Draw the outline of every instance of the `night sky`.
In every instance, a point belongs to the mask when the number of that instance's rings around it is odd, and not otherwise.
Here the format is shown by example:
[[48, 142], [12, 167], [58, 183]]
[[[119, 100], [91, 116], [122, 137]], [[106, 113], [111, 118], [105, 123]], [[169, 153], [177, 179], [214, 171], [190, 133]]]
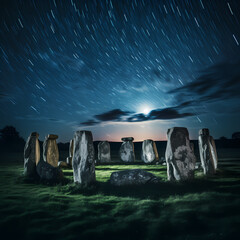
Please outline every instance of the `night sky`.
[[187, 127], [191, 138], [197, 138], [199, 128], [207, 127], [215, 139], [222, 136], [231, 137], [232, 133], [240, 130], [240, 4], [239, 0], [169, 0], [165, 1], [135, 0], [93, 0], [35, 1], [21, 0], [11, 1], [1, 1], [0, 20], [0, 129], [7, 125], [13, 125], [25, 139], [33, 130], [39, 132], [42, 140], [47, 133], [59, 134], [59, 141], [70, 141], [75, 130], [91, 130], [95, 140], [120, 141], [122, 136], [132, 136], [138, 141], [150, 138], [156, 140], [166, 139], [167, 128], [177, 126]]

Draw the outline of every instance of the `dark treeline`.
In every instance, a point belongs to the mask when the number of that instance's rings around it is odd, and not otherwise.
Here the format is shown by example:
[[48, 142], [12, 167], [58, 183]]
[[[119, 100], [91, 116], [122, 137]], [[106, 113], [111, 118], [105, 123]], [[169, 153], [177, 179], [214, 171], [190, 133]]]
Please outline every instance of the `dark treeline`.
[[[7, 126], [2, 129], [0, 129], [0, 151], [3, 152], [23, 152], [23, 151], [25, 145], [25, 141], [19, 134], [15, 127], [11, 126]], [[216, 146], [218, 148], [240, 148], [240, 135], [238, 139], [238, 136], [235, 132], [232, 139], [228, 139], [224, 137], [215, 140]], [[160, 157], [164, 155], [166, 147], [167, 142], [165, 141], [156, 141], [156, 143], [158, 151]], [[117, 154], [120, 148], [122, 142], [110, 142], [111, 150], [113, 154], [113, 155]], [[142, 146], [142, 142], [134, 142], [134, 146], [135, 150], [136, 158], [140, 158], [140, 155]], [[59, 151], [68, 151], [69, 149], [69, 142], [67, 143], [63, 143], [59, 142], [58, 145]], [[196, 154], [198, 154], [198, 140], [191, 140], [191, 141], [194, 145], [194, 149]], [[95, 151], [97, 154], [97, 146], [99, 142], [100, 141], [95, 141], [94, 144]], [[39, 141], [40, 143], [40, 147], [42, 148], [43, 141]]]

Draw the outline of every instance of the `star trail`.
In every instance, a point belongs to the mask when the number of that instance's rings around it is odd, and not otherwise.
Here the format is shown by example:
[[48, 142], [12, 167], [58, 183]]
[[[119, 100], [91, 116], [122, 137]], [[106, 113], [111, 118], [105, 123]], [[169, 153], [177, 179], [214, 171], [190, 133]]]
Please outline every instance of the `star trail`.
[[196, 138], [199, 128], [208, 127], [215, 138], [223, 136], [230, 137], [234, 131], [239, 131], [240, 105], [240, 7], [238, 0], [184, 0], [153, 1], [147, 0], [87, 0], [46, 1], [21, 0], [17, 1], [1, 1], [0, 18], [0, 127], [7, 125], [14, 125], [25, 139], [32, 131], [40, 132], [40, 140], [48, 133], [58, 134], [60, 141], [70, 141], [75, 130], [91, 130], [95, 140], [119, 141], [124, 136], [133, 136], [137, 141], [149, 138], [156, 140], [166, 139], [166, 132], [169, 127], [180, 126], [189, 128], [191, 138]]

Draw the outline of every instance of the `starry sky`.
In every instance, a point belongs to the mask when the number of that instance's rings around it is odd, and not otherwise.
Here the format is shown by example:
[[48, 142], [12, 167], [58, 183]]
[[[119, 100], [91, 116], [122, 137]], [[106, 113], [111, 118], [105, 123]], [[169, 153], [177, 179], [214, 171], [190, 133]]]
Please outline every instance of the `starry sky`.
[[191, 139], [197, 139], [199, 128], [208, 127], [213, 137], [218, 138], [222, 136], [231, 137], [232, 133], [239, 130], [240, 106], [240, 5], [238, 0], [160, 0], [156, 1], [146, 0], [38, 0], [1, 1], [0, 20], [0, 129], [6, 125], [13, 125], [25, 139], [33, 130], [39, 132], [42, 140], [47, 133], [59, 134], [59, 141], [65, 142], [70, 140], [76, 130], [91, 130], [95, 140], [120, 141], [121, 137], [132, 136], [137, 142], [146, 139], [165, 140], [167, 129], [176, 126], [188, 127]]

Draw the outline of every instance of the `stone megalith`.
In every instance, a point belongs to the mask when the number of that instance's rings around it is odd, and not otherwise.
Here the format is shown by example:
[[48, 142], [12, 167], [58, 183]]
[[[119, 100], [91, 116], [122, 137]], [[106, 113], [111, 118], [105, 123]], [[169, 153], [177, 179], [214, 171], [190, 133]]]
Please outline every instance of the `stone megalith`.
[[61, 181], [64, 177], [62, 172], [58, 167], [54, 167], [50, 164], [49, 163], [44, 161], [45, 160], [40, 160], [36, 167], [37, 171], [38, 174], [41, 180], [44, 180], [52, 182], [56, 182]]
[[99, 142], [98, 147], [98, 159], [100, 163], [110, 162], [111, 160], [110, 149], [110, 145], [108, 141], [102, 141], [104, 142]]
[[189, 134], [187, 128], [179, 127], [174, 127], [170, 129], [168, 129], [167, 136], [168, 139], [167, 144], [165, 155], [167, 166], [167, 170], [168, 180], [172, 181], [173, 180], [184, 180], [193, 179], [194, 177], [194, 172], [196, 160], [193, 150], [191, 146], [189, 138]]
[[205, 175], [211, 175], [216, 173], [218, 158], [217, 160], [217, 155], [215, 143], [213, 138], [209, 134], [209, 130], [205, 128], [199, 131], [199, 136], [198, 140], [199, 146], [199, 150], [201, 162], [202, 167]]
[[56, 139], [59, 137], [56, 135], [50, 134], [46, 136], [43, 145], [43, 157], [44, 161], [48, 163], [54, 167], [58, 167], [59, 155], [58, 147], [56, 141]]
[[77, 183], [87, 186], [96, 181], [95, 171], [94, 152], [93, 140], [92, 133], [89, 131], [76, 131], [74, 135], [74, 145], [73, 150], [74, 148], [72, 164], [73, 166], [73, 172], [74, 182]]
[[160, 179], [158, 178], [153, 174], [141, 169], [130, 169], [132, 170], [127, 170], [115, 172], [112, 173], [110, 177], [110, 184], [117, 186], [132, 185], [137, 185], [149, 183], [158, 183]]
[[69, 151], [69, 155], [66, 160], [67, 164], [71, 166], [72, 166], [72, 162], [73, 152], [74, 140], [72, 140], [74, 139], [70, 140]]
[[145, 140], [144, 140], [142, 144], [142, 149], [141, 156], [142, 160], [146, 163], [152, 163], [154, 161], [159, 159], [159, 158], [155, 142], [153, 140], [149, 139]]
[[25, 145], [24, 150], [24, 174], [25, 176], [29, 176], [31, 177], [36, 176], [36, 166], [40, 160], [40, 150], [39, 139], [38, 141], [39, 134], [36, 132], [32, 132], [28, 138]]
[[121, 139], [123, 142], [120, 148], [120, 159], [125, 162], [134, 162], [135, 160], [134, 146], [133, 142], [134, 138], [132, 137], [126, 137]]

